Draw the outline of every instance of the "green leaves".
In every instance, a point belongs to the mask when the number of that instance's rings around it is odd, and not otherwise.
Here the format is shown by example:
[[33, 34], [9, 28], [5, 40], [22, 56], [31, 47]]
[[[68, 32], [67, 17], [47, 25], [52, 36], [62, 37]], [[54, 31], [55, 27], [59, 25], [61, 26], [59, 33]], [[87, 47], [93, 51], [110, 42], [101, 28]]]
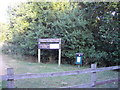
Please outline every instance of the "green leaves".
[[[20, 53], [26, 55], [33, 55], [37, 56], [37, 39], [42, 38], [62, 38], [62, 54], [63, 62], [66, 62], [66, 60], [68, 60], [67, 62], [74, 64], [75, 58], [75, 53], [84, 53], [84, 59], [83, 64], [89, 64], [97, 62], [100, 65], [108, 65], [117, 64], [119, 61], [117, 55], [119, 51], [118, 44], [120, 42], [120, 38], [118, 36], [119, 25], [118, 22], [118, 4], [116, 3], [109, 3], [105, 2], [91, 3], [86, 2], [86, 3], [82, 2], [78, 3], [66, 2], [27, 2], [19, 5], [13, 8], [10, 8], [9, 14], [10, 16], [10, 25], [9, 30], [13, 31], [12, 32], [12, 38], [9, 42], [14, 44], [11, 46], [12, 51], [16, 53]], [[45, 51], [45, 55], [50, 55], [56, 57], [57, 57], [56, 53], [57, 52], [53, 50], [51, 51]], [[48, 57], [43, 57], [44, 60], [47, 60]], [[111, 63], [105, 63], [109, 61]], [[111, 13], [115, 13], [114, 15]], [[42, 55], [44, 55], [43, 52]]]

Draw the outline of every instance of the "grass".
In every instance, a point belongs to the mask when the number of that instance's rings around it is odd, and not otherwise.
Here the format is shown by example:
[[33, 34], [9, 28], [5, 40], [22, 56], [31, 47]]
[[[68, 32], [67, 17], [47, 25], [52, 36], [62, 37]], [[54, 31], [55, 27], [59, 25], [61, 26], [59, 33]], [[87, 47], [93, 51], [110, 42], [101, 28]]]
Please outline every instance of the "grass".
[[[84, 83], [85, 81], [86, 83], [88, 79], [86, 77], [89, 75], [85, 75], [81, 77], [79, 76], [81, 75], [74, 75], [70, 76], [66, 76], [52, 77], [45, 78], [31, 79], [26, 79], [23, 81], [24, 80], [20, 81], [21, 80], [17, 81], [16, 82], [16, 87], [23, 86], [25, 88], [29, 87], [30, 88], [55, 88], [59, 87], [68, 86], [79, 84], [83, 82]], [[82, 78], [85, 77], [86, 79], [86, 81]]]
[[[91, 78], [90, 74], [82, 74], [80, 75], [63, 76], [55, 77], [39, 78], [35, 79], [31, 79], [17, 80], [15, 82], [15, 87], [18, 88], [54, 88], [66, 86], [70, 86], [80, 84], [86, 83], [90, 82], [90, 78]], [[40, 73], [55, 72], [70, 71], [75, 70], [79, 70], [88, 68], [90, 66], [83, 67], [85, 66], [83, 66], [79, 68], [77, 66], [69, 65], [65, 65], [67, 64], [63, 65], [62, 63], [61, 67], [57, 67], [59, 66], [56, 64], [42, 64], [44, 63], [38, 64], [40, 63], [27, 62], [22, 60], [22, 61], [11, 58], [9, 56], [5, 55], [6, 56], [2, 56], [6, 58], [4, 59], [7, 66], [15, 68], [14, 69], [15, 74], [30, 73]], [[108, 79], [117, 78], [118, 76], [118, 72], [114, 71], [106, 71], [102, 72], [98, 72], [97, 75], [97, 81], [100, 81]], [[113, 83], [97, 86], [95, 87], [100, 88], [116, 88], [118, 87], [118, 83], [117, 82], [113, 82]]]

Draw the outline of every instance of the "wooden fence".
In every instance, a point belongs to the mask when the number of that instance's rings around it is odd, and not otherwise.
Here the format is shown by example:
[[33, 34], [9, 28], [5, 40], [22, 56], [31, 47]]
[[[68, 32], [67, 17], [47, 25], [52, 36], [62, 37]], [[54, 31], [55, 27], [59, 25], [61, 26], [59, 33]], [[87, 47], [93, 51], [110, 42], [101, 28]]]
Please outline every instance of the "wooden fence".
[[28, 74], [14, 74], [13, 68], [7, 68], [7, 75], [3, 75], [2, 78], [2, 80], [6, 80], [7, 82], [7, 88], [14, 88], [14, 81], [20, 79], [35, 78], [50, 77], [60, 76], [75, 75], [86, 73], [91, 73], [91, 81], [92, 82], [83, 84], [71, 86], [61, 87], [59, 88], [89, 88], [97, 86], [95, 85], [100, 85], [113, 82], [118, 81], [120, 81], [120, 78], [115, 78], [108, 80], [107, 80], [96, 82], [97, 78], [96, 77], [96, 72], [104, 71], [109, 70], [111, 70], [120, 69], [120, 66], [102, 67], [104, 68], [96, 68], [96, 64], [92, 64], [91, 66], [92, 67], [87, 69], [81, 70], [70, 71], [60, 72], [56, 72], [44, 73]]

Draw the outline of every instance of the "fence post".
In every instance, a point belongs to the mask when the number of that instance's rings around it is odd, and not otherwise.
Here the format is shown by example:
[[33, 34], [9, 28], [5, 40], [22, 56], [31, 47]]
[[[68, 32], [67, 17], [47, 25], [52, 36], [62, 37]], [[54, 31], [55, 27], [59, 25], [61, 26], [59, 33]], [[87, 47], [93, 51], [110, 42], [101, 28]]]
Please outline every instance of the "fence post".
[[[96, 76], [96, 72], [94, 71], [92, 71], [91, 78], [91, 87], [95, 87], [97, 77]], [[95, 64], [91, 64], [91, 69], [94, 70], [95, 70], [97, 65]]]
[[14, 88], [14, 73], [13, 68], [7, 68], [7, 77], [8, 75], [7, 84], [7, 88]]

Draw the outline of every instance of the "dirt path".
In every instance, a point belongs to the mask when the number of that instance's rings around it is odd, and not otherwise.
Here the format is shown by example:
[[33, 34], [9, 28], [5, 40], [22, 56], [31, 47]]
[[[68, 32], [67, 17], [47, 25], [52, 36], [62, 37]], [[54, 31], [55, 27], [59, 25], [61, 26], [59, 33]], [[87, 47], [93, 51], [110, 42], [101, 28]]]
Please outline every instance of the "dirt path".
[[6, 65], [5, 60], [9, 60], [9, 57], [5, 56], [7, 55], [0, 54], [0, 75], [2, 75], [6, 74], [6, 69], [10, 66]]

